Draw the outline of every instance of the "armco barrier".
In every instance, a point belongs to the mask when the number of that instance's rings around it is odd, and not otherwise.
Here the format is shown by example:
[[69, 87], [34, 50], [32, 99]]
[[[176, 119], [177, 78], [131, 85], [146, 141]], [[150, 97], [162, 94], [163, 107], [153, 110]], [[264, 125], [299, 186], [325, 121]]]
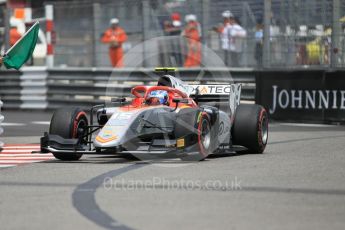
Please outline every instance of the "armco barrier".
[[[4, 120], [4, 116], [1, 114], [1, 110], [3, 103], [0, 99], [0, 137], [2, 135], [3, 131], [3, 129], [1, 125], [3, 120]], [[2, 148], [4, 143], [1, 141], [1, 138], [0, 141], [0, 152]]]
[[[59, 68], [54, 69], [36, 68], [26, 67], [20, 72], [10, 72], [11, 74], [7, 76], [8, 71], [0, 72], [0, 85], [5, 82], [8, 87], [0, 87], [0, 94], [4, 99], [4, 108], [49, 109], [69, 105], [88, 106], [96, 104], [103, 103], [105, 95], [113, 97], [124, 96], [129, 95], [131, 87], [139, 84], [150, 85], [157, 83], [158, 75], [152, 74], [152, 68], [142, 68], [136, 69], [128, 68], [118, 69], [78, 68]], [[252, 69], [231, 69], [229, 74], [229, 69], [225, 68], [211, 68], [203, 69], [197, 68], [195, 69], [180, 69], [175, 73], [177, 77], [187, 82], [195, 84], [230, 83], [230, 82], [243, 83], [242, 100], [249, 100], [253, 101], [255, 96], [255, 77]]]
[[271, 118], [278, 120], [284, 120], [312, 122], [333, 123], [345, 123], [345, 70], [339, 70], [328, 71], [324, 70], [294, 70], [288, 71], [273, 70], [269, 71], [264, 71], [256, 73], [256, 102], [263, 105], [269, 112]]
[[44, 109], [48, 107], [47, 98], [47, 88], [46, 86], [47, 72], [45, 67], [32, 67], [28, 68], [23, 68], [21, 77], [20, 75], [21, 95], [20, 97], [22, 102], [20, 108], [27, 109]]
[[11, 71], [13, 70], [9, 71], [0, 71], [0, 97], [3, 103], [4, 103], [3, 107], [6, 108], [15, 108], [13, 109], [20, 108], [20, 107], [22, 103], [21, 98], [21, 81], [20, 77], [22, 73], [17, 71]]

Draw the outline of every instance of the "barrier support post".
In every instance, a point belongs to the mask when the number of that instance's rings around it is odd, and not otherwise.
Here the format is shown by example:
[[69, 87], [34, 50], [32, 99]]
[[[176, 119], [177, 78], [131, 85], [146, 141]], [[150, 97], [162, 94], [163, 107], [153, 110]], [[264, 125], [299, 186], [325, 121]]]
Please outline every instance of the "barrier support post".
[[263, 67], [267, 68], [270, 67], [270, 58], [271, 54], [270, 45], [270, 33], [271, 15], [272, 15], [271, 10], [271, 0], [264, 0], [264, 21], [263, 40]]
[[[4, 119], [4, 117], [1, 113], [1, 108], [3, 104], [3, 103], [0, 99], [0, 136], [3, 132], [3, 127], [2, 129], [1, 124]], [[1, 140], [0, 138], [0, 151], [1, 151], [4, 144]]]
[[340, 0], [333, 0], [333, 5], [332, 18], [333, 16], [332, 25], [331, 45], [331, 67], [338, 67], [339, 63], [339, 54], [342, 52], [340, 44], [341, 30], [341, 22], [340, 24], [341, 12], [340, 14], [341, 7]]
[[149, 32], [150, 26], [150, 2], [147, 0], [143, 0], [142, 3], [142, 8], [143, 20], [142, 24], [143, 42], [143, 54], [142, 52], [143, 58], [143, 64], [142, 62], [143, 67], [147, 67], [148, 65], [146, 57], [147, 53], [145, 42], [146, 41], [149, 39], [149, 35], [150, 31]]
[[54, 19], [53, 12], [53, 5], [47, 5], [45, 6], [46, 22], [46, 29], [47, 47], [46, 65], [48, 68], [52, 68], [54, 65], [54, 48], [52, 40], [52, 34], [54, 29], [54, 25], [53, 20]]

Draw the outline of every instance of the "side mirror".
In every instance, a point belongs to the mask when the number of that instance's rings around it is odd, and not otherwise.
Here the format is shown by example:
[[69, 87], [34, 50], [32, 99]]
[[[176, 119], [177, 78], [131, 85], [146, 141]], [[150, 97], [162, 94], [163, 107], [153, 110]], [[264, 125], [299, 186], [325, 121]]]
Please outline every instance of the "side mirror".
[[190, 101], [186, 98], [174, 98], [172, 101], [177, 104], [180, 103], [184, 103], [185, 104], [189, 102]]
[[173, 111], [172, 109], [172, 113], [174, 110], [175, 112], [178, 107], [178, 104], [181, 103], [187, 104], [189, 101], [187, 98], [173, 98], [172, 102], [176, 103], [176, 105], [174, 109]]
[[122, 103], [126, 102], [126, 98], [111, 98], [111, 103]]

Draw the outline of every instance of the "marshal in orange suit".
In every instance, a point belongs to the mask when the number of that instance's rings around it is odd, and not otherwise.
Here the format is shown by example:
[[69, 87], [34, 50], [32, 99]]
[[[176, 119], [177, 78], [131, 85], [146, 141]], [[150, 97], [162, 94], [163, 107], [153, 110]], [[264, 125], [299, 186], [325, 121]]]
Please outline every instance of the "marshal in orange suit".
[[127, 40], [127, 36], [125, 32], [119, 25], [119, 20], [116, 18], [114, 18], [110, 20], [110, 28], [105, 31], [102, 37], [101, 42], [109, 44], [109, 54], [111, 63], [113, 67], [123, 67], [123, 53], [122, 44]]
[[187, 40], [187, 45], [188, 49], [187, 54], [185, 60], [184, 67], [195, 67], [200, 66], [201, 62], [201, 32], [200, 25], [197, 21], [197, 19], [195, 15], [186, 15], [185, 22], [186, 20], [187, 24], [184, 29], [182, 34]]
[[22, 35], [19, 32], [16, 27], [11, 27], [10, 32], [10, 46], [12, 46], [20, 39]]

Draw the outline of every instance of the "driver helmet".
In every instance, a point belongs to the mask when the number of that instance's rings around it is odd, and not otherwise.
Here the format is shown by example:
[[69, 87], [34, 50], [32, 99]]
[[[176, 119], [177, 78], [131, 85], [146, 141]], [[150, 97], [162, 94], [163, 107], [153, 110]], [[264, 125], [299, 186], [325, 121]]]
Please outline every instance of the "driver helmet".
[[153, 90], [155, 91], [151, 91], [150, 94], [149, 94], [147, 99], [150, 100], [150, 98], [157, 98], [159, 102], [159, 104], [165, 105], [166, 103], [167, 105], [168, 99], [168, 92], [164, 90]]

